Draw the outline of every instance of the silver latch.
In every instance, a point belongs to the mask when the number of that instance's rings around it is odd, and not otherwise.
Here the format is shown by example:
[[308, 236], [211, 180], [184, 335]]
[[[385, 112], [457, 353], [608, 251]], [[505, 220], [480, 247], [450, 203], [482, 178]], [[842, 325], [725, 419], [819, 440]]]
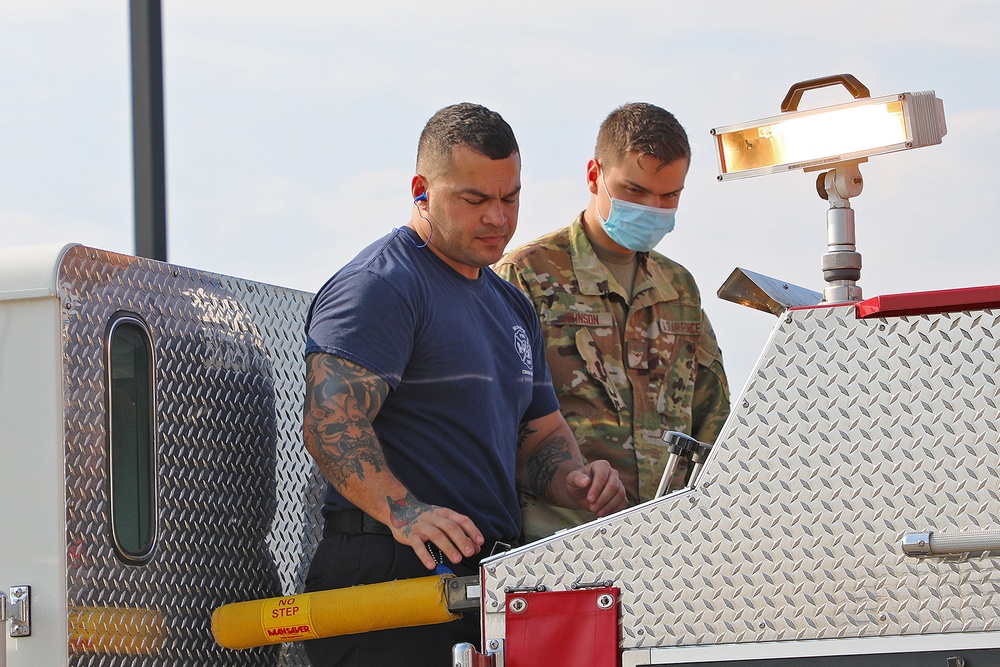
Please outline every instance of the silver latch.
[[[29, 637], [31, 633], [30, 612], [30, 586], [25, 585], [11, 587], [6, 600], [0, 603], [3, 613], [0, 613], [0, 620], [10, 620], [9, 636], [13, 638]], [[0, 598], [4, 598], [1, 593]]]

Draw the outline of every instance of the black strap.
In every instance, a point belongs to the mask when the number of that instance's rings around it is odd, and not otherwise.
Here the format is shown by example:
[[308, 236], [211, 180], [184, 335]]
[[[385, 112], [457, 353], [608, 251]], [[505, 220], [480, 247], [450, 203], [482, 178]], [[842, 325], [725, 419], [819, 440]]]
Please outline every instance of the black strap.
[[[359, 509], [350, 509], [326, 513], [323, 536], [324, 538], [340, 533], [351, 535], [369, 534], [392, 535], [391, 530], [385, 525], [379, 522]], [[516, 545], [515, 539], [487, 541], [476, 558], [480, 559], [506, 551]]]
[[352, 535], [367, 534], [374, 534], [391, 535], [391, 530], [385, 525], [377, 521], [359, 509], [350, 509], [327, 513], [324, 528], [324, 537], [328, 537], [333, 534], [344, 533]]

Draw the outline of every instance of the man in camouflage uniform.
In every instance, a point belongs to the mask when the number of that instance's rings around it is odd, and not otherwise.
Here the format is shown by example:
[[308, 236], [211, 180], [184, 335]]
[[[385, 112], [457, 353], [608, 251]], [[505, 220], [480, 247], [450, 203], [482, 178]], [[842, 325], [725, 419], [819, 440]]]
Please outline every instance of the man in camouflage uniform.
[[[673, 217], [688, 170], [691, 152], [686, 133], [671, 113], [650, 104], [627, 104], [612, 112], [600, 127], [594, 158], [587, 163], [587, 184], [592, 196], [588, 206], [569, 227], [550, 233], [511, 252], [496, 265], [495, 271], [526, 293], [535, 305], [547, 344], [547, 359], [563, 413], [587, 460], [607, 459], [619, 473], [631, 505], [651, 499], [669, 456], [661, 437], [666, 430], [682, 431], [704, 442], [713, 443], [729, 413], [729, 393], [720, 350], [710, 324], [703, 311], [698, 288], [687, 269], [651, 249], [673, 225]], [[595, 518], [586, 512], [554, 507], [520, 488], [525, 540], [534, 540]], [[669, 488], [682, 487], [686, 469], [679, 469]]]

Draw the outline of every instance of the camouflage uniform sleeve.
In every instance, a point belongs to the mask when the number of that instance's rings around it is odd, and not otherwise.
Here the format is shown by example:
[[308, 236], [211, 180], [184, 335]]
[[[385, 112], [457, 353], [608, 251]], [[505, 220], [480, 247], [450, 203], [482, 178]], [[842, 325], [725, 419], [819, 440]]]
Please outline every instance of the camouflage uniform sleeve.
[[692, 409], [692, 436], [701, 442], [714, 443], [721, 431], [722, 427], [730, 412], [730, 400], [728, 382], [724, 370], [721, 350], [706, 314], [702, 312], [704, 325], [697, 352], [699, 366], [696, 378]]
[[502, 278], [513, 285], [530, 299], [534, 301], [530, 286], [528, 285], [523, 273], [514, 263], [502, 260], [494, 266], [493, 270]]
[[509, 262], [506, 257], [498, 262], [492, 267], [496, 274], [508, 282], [516, 286], [524, 292], [525, 289], [520, 278], [520, 274], [513, 263]]

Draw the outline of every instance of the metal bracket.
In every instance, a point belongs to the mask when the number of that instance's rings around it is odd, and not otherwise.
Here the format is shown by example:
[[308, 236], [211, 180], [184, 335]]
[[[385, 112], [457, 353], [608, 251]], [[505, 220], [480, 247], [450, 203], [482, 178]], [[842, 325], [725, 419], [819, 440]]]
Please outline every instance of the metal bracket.
[[456, 644], [453, 648], [453, 664], [457, 667], [504, 667], [504, 639], [490, 639], [485, 646], [485, 653], [479, 653], [471, 643]]
[[902, 542], [902, 549], [905, 555], [920, 558], [931, 556], [931, 549], [930, 544], [931, 532], [914, 532], [904, 534]]
[[782, 315], [788, 308], [795, 307], [815, 306], [822, 301], [824, 294], [761, 274], [737, 267], [718, 290], [717, 295], [722, 299], [778, 316]]
[[494, 667], [504, 667], [505, 663], [504, 643], [504, 639], [491, 639], [486, 642], [485, 647], [485, 653], [492, 661]]
[[[5, 609], [1, 617], [5, 619], [9, 617], [10, 623], [9, 636], [15, 638], [28, 637], [31, 633], [30, 608], [30, 586], [26, 585], [10, 587], [9, 595], [3, 605]], [[0, 598], [4, 597], [0, 593]]]
[[446, 583], [446, 598], [448, 610], [453, 613], [462, 613], [468, 611], [478, 612], [480, 607], [481, 591], [480, 579], [478, 575], [461, 577], [452, 577]]
[[920, 558], [936, 557], [943, 558], [958, 558], [965, 560], [971, 556], [994, 557], [1000, 554], [1000, 530], [961, 530], [953, 532], [938, 533], [931, 531], [905, 533], [902, 542], [902, 550], [905, 555]]

